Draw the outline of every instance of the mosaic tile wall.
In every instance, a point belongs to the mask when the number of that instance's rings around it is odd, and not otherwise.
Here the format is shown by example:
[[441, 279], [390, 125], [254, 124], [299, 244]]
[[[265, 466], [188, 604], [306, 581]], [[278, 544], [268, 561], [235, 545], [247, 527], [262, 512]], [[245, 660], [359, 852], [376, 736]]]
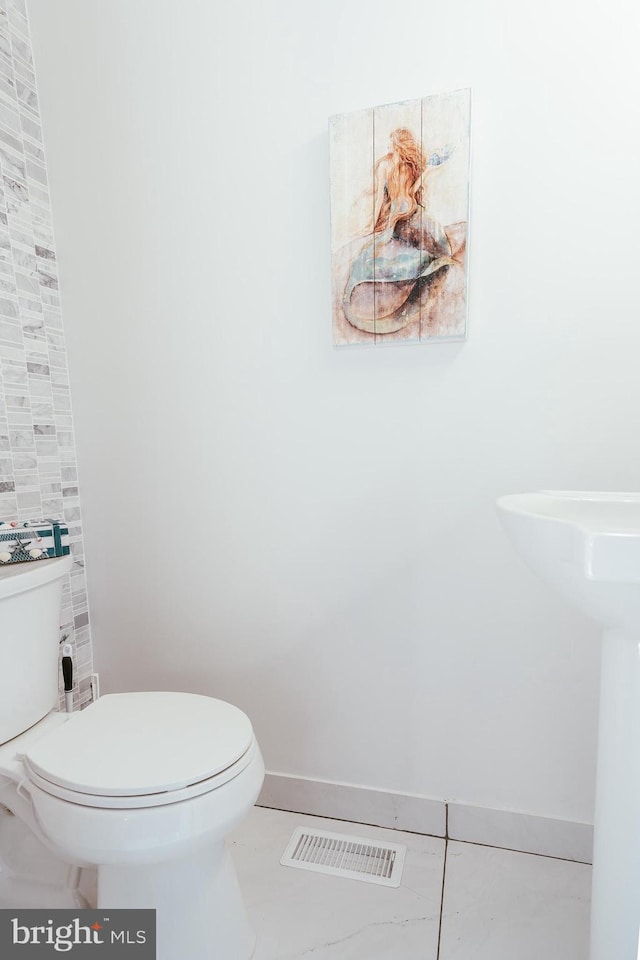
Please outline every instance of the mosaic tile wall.
[[81, 707], [90, 699], [89, 684], [92, 662], [74, 435], [54, 241], [35, 74], [24, 0], [0, 0], [0, 520], [62, 518], [68, 524], [74, 565], [64, 589], [61, 631], [74, 645], [74, 706]]

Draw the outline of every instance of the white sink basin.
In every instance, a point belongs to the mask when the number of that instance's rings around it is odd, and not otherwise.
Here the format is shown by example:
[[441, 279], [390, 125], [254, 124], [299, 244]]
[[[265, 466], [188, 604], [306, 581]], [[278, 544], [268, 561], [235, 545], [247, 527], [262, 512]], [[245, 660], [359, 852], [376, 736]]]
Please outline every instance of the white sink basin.
[[536, 493], [505, 496], [497, 501], [499, 515], [516, 548], [532, 569], [567, 599], [604, 626], [601, 684], [592, 900], [590, 960], [637, 960], [640, 917], [640, 493], [562, 492], [546, 491]]
[[534, 571], [558, 590], [570, 601], [605, 626], [628, 624], [640, 626], [640, 493], [590, 493], [545, 491], [540, 493], [522, 494], [501, 497], [497, 503], [502, 522], [518, 551]]

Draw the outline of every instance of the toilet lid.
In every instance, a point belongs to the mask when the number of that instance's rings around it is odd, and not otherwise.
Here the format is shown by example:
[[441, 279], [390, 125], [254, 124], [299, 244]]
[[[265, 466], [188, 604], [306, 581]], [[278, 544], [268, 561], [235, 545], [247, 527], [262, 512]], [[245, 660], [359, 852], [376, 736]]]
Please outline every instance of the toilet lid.
[[241, 710], [223, 701], [200, 695], [170, 692], [139, 692], [106, 695], [34, 743], [24, 754], [25, 766], [46, 780], [77, 792], [101, 796], [137, 796], [176, 790], [215, 776], [234, 764], [246, 753], [252, 743], [253, 733], [249, 719]]

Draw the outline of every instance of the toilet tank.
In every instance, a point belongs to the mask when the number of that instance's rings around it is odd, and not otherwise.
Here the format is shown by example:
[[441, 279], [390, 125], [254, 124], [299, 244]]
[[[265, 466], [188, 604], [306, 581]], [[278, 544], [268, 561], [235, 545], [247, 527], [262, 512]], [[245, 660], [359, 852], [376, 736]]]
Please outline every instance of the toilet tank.
[[0, 744], [12, 739], [36, 723], [58, 704], [59, 624], [63, 581], [72, 566], [71, 555], [59, 558], [12, 564], [0, 567]]

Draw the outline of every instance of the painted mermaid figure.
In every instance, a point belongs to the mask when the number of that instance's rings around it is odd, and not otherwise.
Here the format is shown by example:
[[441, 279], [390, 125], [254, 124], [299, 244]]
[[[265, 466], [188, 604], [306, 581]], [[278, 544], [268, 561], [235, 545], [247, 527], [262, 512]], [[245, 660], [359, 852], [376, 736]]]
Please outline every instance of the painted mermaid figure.
[[374, 167], [373, 214], [364, 245], [352, 261], [342, 300], [344, 315], [354, 327], [370, 332], [389, 333], [401, 329], [409, 322], [408, 300], [432, 278], [453, 264], [451, 244], [442, 226], [427, 215], [424, 200], [424, 182], [428, 168], [440, 165], [450, 157], [451, 151], [446, 148], [427, 157], [421, 145], [407, 128], [397, 128], [391, 133], [388, 153], [379, 159]]

